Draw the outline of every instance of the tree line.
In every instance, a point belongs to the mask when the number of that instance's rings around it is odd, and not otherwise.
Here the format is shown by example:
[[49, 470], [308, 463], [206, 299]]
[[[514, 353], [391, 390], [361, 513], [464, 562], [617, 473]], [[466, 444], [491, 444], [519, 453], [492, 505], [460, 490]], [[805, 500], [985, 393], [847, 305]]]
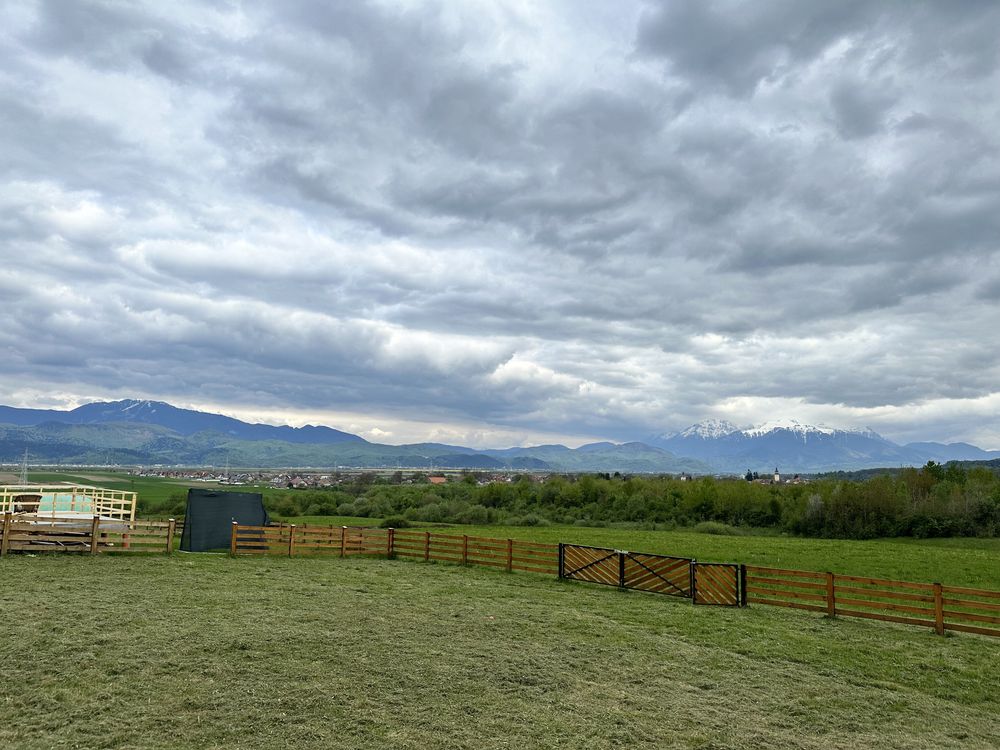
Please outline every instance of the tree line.
[[510, 483], [479, 484], [475, 473], [442, 485], [394, 483], [392, 479], [366, 479], [329, 490], [293, 490], [266, 500], [270, 511], [285, 517], [325, 515], [341, 515], [386, 519], [386, 526], [423, 522], [526, 525], [557, 523], [597, 526], [624, 524], [654, 528], [684, 528], [711, 521], [732, 528], [766, 528], [805, 536], [862, 539], [882, 537], [1000, 536], [1000, 478], [987, 468], [930, 463], [919, 469], [905, 469], [859, 481], [830, 478], [799, 484], [765, 484], [737, 479], [611, 476], [607, 475], [552, 476], [537, 483], [525, 475]]

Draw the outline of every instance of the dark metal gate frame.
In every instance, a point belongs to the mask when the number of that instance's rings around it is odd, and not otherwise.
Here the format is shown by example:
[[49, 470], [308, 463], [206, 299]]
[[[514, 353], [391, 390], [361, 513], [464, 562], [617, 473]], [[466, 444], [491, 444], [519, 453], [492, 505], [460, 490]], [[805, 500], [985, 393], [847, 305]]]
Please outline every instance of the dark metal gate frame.
[[[620, 588], [644, 591], [692, 599], [694, 588], [694, 560], [687, 558], [641, 553], [582, 545], [559, 543], [559, 577], [571, 580], [577, 580], [605, 585], [616, 585]], [[689, 566], [689, 590], [685, 590], [646, 563], [642, 558], [651, 559], [684, 562]], [[672, 591], [666, 591], [627, 585], [626, 562], [630, 561]], [[617, 560], [617, 583], [578, 576], [578, 574], [613, 559]], [[606, 554], [568, 571], [566, 561], [566, 548], [577, 549]]]
[[[604, 548], [581, 545], [559, 543], [558, 550], [558, 574], [559, 578], [595, 583], [603, 585], [614, 585], [623, 586], [622, 581], [624, 577], [624, 563], [620, 556], [620, 551], [609, 548]], [[588, 578], [577, 578], [576, 575], [616, 557], [618, 558], [618, 584]], [[583, 565], [568, 571], [566, 569], [565, 551], [567, 547], [581, 549], [596, 552], [606, 552], [604, 556], [590, 561]]]

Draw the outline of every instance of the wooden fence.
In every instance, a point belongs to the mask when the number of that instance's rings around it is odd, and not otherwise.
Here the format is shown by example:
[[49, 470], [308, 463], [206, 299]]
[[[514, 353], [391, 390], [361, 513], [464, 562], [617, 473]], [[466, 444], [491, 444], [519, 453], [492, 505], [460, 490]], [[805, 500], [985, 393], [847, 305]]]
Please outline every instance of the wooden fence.
[[[931, 628], [940, 635], [953, 631], [1000, 637], [1000, 591], [767, 567], [691, 562], [692, 591], [680, 591], [698, 603], [737, 605], [737, 592], [741, 603], [786, 607], [821, 613], [831, 617], [848, 616]], [[567, 547], [577, 546], [417, 531], [350, 527], [248, 526], [232, 524], [230, 553], [234, 555], [266, 554], [351, 556], [372, 555], [485, 566], [505, 570], [557, 575], [566, 574], [563, 557]], [[30, 552], [125, 553], [171, 553], [183, 526], [174, 520], [125, 523], [97, 518], [85, 523], [46, 521], [6, 513], [0, 524], [0, 558], [12, 551]], [[603, 582], [656, 591], [660, 579], [673, 581], [678, 558], [605, 550], [615, 555], [616, 577]], [[629, 576], [629, 559], [642, 562], [634, 582]], [[567, 577], [590, 581], [573, 570]]]
[[173, 519], [165, 522], [151, 521], [128, 523], [97, 518], [84, 522], [51, 521], [37, 518], [27, 519], [22, 516], [4, 513], [0, 527], [0, 557], [6, 556], [9, 551], [30, 552], [70, 552], [96, 554], [106, 552], [159, 552], [168, 554], [172, 552], [178, 525]]
[[514, 540], [402, 530], [346, 527], [264, 526], [247, 526], [233, 523], [230, 552], [235, 555], [251, 554], [330, 555], [342, 557], [358, 555], [376, 555], [479, 565], [514, 571], [556, 574], [558, 570], [558, 545]]
[[747, 566], [747, 590], [748, 602], [824, 613], [831, 617], [840, 616], [864, 618], [933, 628], [940, 636], [949, 630], [1000, 637], [1000, 592], [966, 587], [945, 586], [939, 583], [917, 583], [876, 578], [754, 566]]
[[[678, 593], [657, 587], [661, 578], [671, 581], [681, 595], [699, 604], [743, 605], [754, 604], [794, 608], [836, 616], [856, 617], [932, 628], [941, 635], [950, 630], [1000, 637], [1000, 624], [1000, 591], [765, 567], [715, 563], [581, 546], [402, 530], [346, 527], [268, 526], [244, 526], [233, 523], [231, 554], [333, 555], [337, 556], [372, 555], [489, 566], [510, 571], [526, 571], [662, 593]], [[630, 560], [642, 562], [640, 576], [631, 581], [628, 566]], [[679, 571], [678, 562], [690, 565], [690, 573]], [[684, 587], [682, 579], [690, 574], [690, 587]]]

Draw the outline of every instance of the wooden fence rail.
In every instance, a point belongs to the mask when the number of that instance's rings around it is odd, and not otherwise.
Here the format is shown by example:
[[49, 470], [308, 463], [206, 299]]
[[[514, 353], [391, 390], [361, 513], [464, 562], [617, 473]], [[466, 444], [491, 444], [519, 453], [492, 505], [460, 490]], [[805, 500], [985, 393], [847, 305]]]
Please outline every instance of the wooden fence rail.
[[[691, 562], [691, 578], [702, 581], [700, 602], [696, 590], [681, 592], [703, 604], [756, 604], [793, 608], [835, 616], [857, 617], [932, 628], [941, 635], [950, 630], [1000, 637], [1000, 592], [973, 588], [757, 566]], [[492, 567], [498, 569], [562, 575], [566, 573], [564, 555], [569, 548], [578, 556], [594, 548], [422, 531], [344, 527], [246, 526], [233, 524], [231, 554], [278, 554], [291, 555], [324, 554], [337, 556], [372, 555]], [[643, 562], [648, 574], [650, 560], [686, 560], [603, 549], [604, 557], [626, 556]], [[617, 558], [606, 582], [599, 572], [582, 578], [621, 586], [622, 560]], [[578, 567], [587, 567], [587, 558], [573, 559]]]
[[950, 630], [1000, 637], [1000, 592], [973, 588], [946, 586], [939, 583], [918, 583], [867, 577], [753, 566], [747, 566], [747, 602], [820, 612], [832, 617], [839, 616], [863, 618], [932, 628], [941, 635]]
[[[931, 628], [940, 635], [953, 631], [1000, 637], [1000, 592], [976, 588], [757, 566], [727, 566], [691, 562], [693, 579], [699, 571], [696, 566], [738, 569], [742, 579], [734, 588], [747, 603], [792, 608], [836, 616], [856, 617]], [[326, 555], [340, 557], [363, 555], [398, 557], [492, 567], [498, 569], [556, 575], [562, 570], [559, 544], [404, 530], [351, 527], [247, 526], [232, 523], [230, 552], [234, 555]], [[172, 553], [181, 525], [174, 520], [126, 523], [95, 518], [91, 522], [72, 523], [20, 518], [7, 512], [0, 521], [0, 558], [12, 551], [97, 553]], [[733, 603], [729, 588], [722, 592], [718, 571], [706, 590], [715, 597], [702, 603]], [[667, 574], [658, 568], [649, 573], [652, 564], [645, 553], [624, 553], [642, 562], [647, 577], [662, 578]]]
[[558, 545], [524, 541], [390, 529], [342, 527], [248, 526], [233, 523], [230, 552], [235, 555], [254, 554], [284, 554], [289, 556], [320, 554], [339, 556], [376, 555], [484, 566], [514, 571], [554, 574], [558, 572]]

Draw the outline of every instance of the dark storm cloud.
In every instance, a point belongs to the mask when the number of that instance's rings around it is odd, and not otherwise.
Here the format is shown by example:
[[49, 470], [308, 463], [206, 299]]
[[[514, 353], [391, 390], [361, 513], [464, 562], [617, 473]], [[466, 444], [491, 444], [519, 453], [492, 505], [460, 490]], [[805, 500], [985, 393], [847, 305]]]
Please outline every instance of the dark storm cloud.
[[734, 94], [744, 94], [753, 90], [760, 81], [793, 69], [798, 65], [809, 62], [840, 37], [869, 23], [882, 13], [876, 5], [858, 0], [819, 5], [788, 0], [767, 0], [757, 3], [711, 0], [680, 0], [676, 2], [651, 3], [639, 26], [637, 47], [643, 54], [668, 59], [677, 74], [697, 84], [705, 83], [721, 85]]
[[845, 139], [864, 138], [883, 131], [886, 114], [896, 99], [888, 90], [889, 86], [884, 82], [873, 81], [871, 86], [865, 86], [860, 80], [843, 81], [832, 88], [830, 101], [838, 133]]
[[1000, 154], [996, 40], [1000, 11], [991, 3], [624, 2], [611, 14], [598, 4], [440, 3], [63, 3], [13, 2], [0, 42], [1, 248], [0, 346], [4, 348], [6, 402], [134, 395], [210, 404], [372, 415], [368, 423], [416, 440], [416, 420], [488, 427], [497, 440], [548, 433], [634, 438], [713, 415], [744, 422], [779, 416], [876, 426], [894, 435], [918, 436], [920, 419], [941, 432], [923, 436], [1000, 442], [997, 407]]

